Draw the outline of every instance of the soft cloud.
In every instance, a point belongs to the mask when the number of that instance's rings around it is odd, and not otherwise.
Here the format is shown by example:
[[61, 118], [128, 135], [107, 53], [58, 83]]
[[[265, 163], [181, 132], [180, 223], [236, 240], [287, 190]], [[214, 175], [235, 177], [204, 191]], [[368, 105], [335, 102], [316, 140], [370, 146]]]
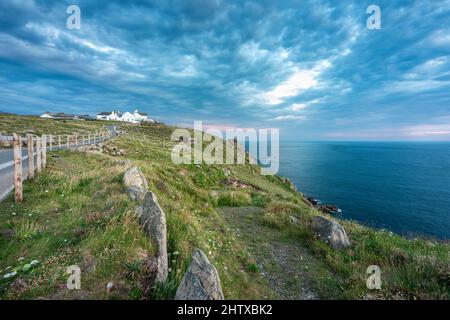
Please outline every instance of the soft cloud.
[[287, 98], [293, 97], [297, 96], [300, 92], [306, 90], [316, 87], [318, 84], [318, 78], [321, 73], [332, 65], [327, 61], [321, 61], [313, 68], [309, 70], [303, 70], [296, 68], [290, 76], [284, 81], [278, 85], [270, 91], [264, 94], [264, 101], [268, 104], [274, 105], [282, 103]]
[[450, 138], [450, 124], [422, 124], [424, 125], [411, 126], [403, 128], [403, 132], [408, 136], [419, 137], [424, 137], [445, 136], [449, 136]]
[[149, 0], [130, 3], [117, 0], [98, 2], [87, 0], [77, 1], [82, 13], [81, 30], [66, 30], [66, 3], [54, 0], [42, 1], [1, 0], [0, 5], [0, 111], [38, 114], [46, 110], [91, 113], [117, 108], [124, 110], [137, 108], [148, 113], [154, 118], [172, 123], [190, 123], [194, 120], [239, 127], [257, 126], [268, 121], [277, 121], [286, 137], [294, 138], [299, 134], [311, 138], [339, 136], [348, 139], [366, 136], [390, 139], [400, 138], [447, 137], [448, 128], [433, 119], [450, 113], [450, 52], [447, 22], [450, 16], [450, 5], [446, 2], [392, 0], [382, 6], [383, 29], [367, 30], [365, 23], [367, 3], [355, 0], [347, 2], [306, 0], [299, 6], [298, 1], [225, 1], [215, 0], [159, 1]]
[[295, 103], [291, 105], [290, 104], [290, 109], [293, 111], [298, 111], [306, 108], [308, 105], [304, 103]]
[[285, 115], [281, 116], [278, 116], [270, 120], [277, 121], [301, 121], [306, 119], [306, 117], [305, 116], [293, 115]]

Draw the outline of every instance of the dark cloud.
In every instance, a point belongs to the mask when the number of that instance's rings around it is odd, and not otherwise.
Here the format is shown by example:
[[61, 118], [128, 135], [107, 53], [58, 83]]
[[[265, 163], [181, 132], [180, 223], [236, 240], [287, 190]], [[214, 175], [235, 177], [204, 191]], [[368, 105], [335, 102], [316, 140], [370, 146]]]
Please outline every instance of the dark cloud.
[[[442, 121], [449, 112], [450, 62], [450, 3], [446, 1], [435, 2], [407, 1], [381, 1], [382, 30], [367, 30], [366, 23], [368, 1], [275, 1], [175, 0], [111, 1], [2, 0], [0, 4], [0, 99], [2, 111], [33, 112], [68, 110], [93, 113], [113, 108], [145, 110], [160, 120], [184, 123], [197, 119], [217, 124], [248, 126], [281, 126], [287, 138], [299, 134], [308, 139], [323, 138], [371, 129], [388, 127], [400, 136], [406, 134], [402, 128]], [[82, 29], [66, 30], [67, 5], [78, 4], [82, 12]]]

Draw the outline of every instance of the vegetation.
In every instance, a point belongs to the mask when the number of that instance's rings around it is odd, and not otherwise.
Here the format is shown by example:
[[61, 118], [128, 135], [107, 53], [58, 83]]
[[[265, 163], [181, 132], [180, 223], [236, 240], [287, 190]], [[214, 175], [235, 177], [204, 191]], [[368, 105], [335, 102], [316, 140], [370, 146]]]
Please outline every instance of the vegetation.
[[[409, 240], [386, 231], [367, 228], [350, 221], [341, 221], [353, 244], [348, 250], [335, 251], [313, 236], [310, 226], [312, 216], [320, 214], [305, 203], [303, 196], [291, 188], [288, 182], [279, 177], [261, 176], [257, 165], [176, 165], [170, 160], [172, 126], [150, 124], [139, 126], [123, 125], [124, 134], [112, 142], [126, 153], [123, 157], [71, 152], [54, 152], [49, 159], [49, 167], [32, 181], [25, 183], [24, 204], [14, 204], [12, 196], [0, 204], [0, 277], [0, 297], [10, 299], [49, 297], [74, 298], [81, 293], [65, 289], [65, 268], [76, 263], [82, 268], [82, 298], [171, 299], [188, 265], [194, 246], [202, 249], [219, 272], [225, 297], [231, 299], [302, 298], [310, 296], [328, 299], [450, 299], [450, 244], [422, 239]], [[117, 159], [129, 159], [142, 170], [166, 215], [168, 232], [169, 280], [148, 292], [142, 288], [145, 271], [141, 264], [144, 258], [152, 253], [152, 246], [139, 228], [134, 213], [134, 204], [127, 199], [122, 183], [123, 169]], [[48, 120], [26, 122], [21, 117], [1, 115], [0, 132], [26, 132], [29, 125], [38, 133], [68, 133], [73, 129], [92, 131], [99, 129], [105, 123], [94, 121], [60, 121]], [[369, 290], [366, 286], [366, 270], [371, 264], [380, 266], [382, 273], [382, 290]], [[108, 293], [105, 286], [109, 281], [117, 285], [116, 290]], [[4, 280], [13, 269], [18, 273]]]

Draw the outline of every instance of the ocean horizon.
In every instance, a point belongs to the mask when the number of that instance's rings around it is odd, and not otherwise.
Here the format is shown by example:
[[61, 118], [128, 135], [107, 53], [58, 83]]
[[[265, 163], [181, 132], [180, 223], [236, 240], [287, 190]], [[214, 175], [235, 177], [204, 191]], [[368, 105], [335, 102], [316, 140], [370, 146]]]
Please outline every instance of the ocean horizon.
[[310, 197], [320, 200], [324, 204], [334, 204], [343, 211], [338, 216], [342, 218], [356, 221], [367, 226], [386, 229], [410, 237], [420, 236], [445, 240], [450, 239], [450, 142], [442, 141], [280, 141], [280, 164], [279, 175], [287, 177], [295, 184], [299, 191]]

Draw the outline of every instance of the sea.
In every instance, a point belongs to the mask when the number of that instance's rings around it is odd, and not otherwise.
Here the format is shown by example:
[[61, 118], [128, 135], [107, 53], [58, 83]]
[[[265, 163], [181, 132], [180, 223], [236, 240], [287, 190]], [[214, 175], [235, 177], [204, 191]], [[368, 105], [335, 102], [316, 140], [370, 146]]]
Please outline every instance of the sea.
[[280, 143], [280, 162], [279, 175], [287, 177], [295, 184], [299, 191], [326, 204], [335, 205], [343, 211], [337, 215], [344, 219], [350, 219], [371, 227], [382, 228], [410, 237], [422, 237], [446, 240], [450, 239], [450, 142], [302, 142], [286, 141]]

